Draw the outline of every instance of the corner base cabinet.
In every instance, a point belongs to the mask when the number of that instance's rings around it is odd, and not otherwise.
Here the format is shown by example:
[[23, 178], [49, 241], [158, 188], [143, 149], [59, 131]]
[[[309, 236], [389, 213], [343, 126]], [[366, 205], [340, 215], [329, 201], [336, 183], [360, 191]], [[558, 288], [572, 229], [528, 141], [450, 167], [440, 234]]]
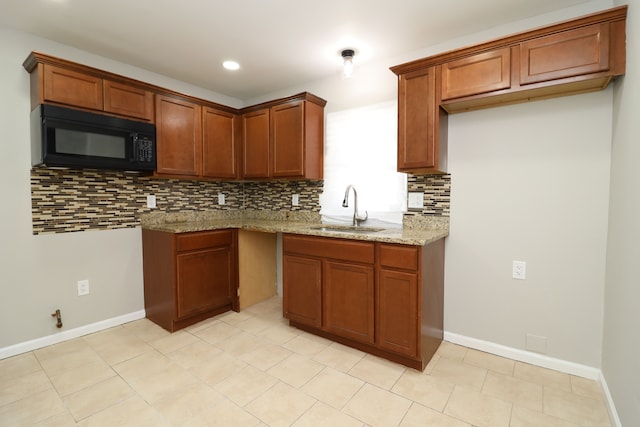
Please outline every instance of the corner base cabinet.
[[290, 325], [419, 370], [423, 370], [437, 349], [443, 337], [444, 238], [421, 247], [415, 246], [285, 234], [283, 238], [283, 312]]
[[174, 233], [143, 229], [142, 234], [143, 245], [144, 293], [146, 317], [155, 323], [172, 332], [228, 310], [238, 311], [237, 230], [223, 230], [183, 233]]

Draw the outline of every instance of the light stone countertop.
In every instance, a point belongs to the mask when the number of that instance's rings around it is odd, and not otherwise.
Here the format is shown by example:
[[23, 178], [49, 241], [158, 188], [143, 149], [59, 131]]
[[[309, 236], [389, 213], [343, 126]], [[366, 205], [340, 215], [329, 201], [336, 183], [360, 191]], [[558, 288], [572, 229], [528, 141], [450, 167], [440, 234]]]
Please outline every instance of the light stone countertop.
[[[448, 221], [419, 221], [396, 228], [383, 228], [378, 231], [356, 232], [347, 229], [338, 231], [320, 229], [324, 227], [330, 227], [336, 224], [322, 224], [319, 214], [305, 215], [298, 215], [294, 212], [288, 213], [271, 213], [257, 211], [258, 213], [230, 211], [204, 213], [150, 214], [141, 218], [142, 228], [147, 229], [175, 233], [181, 233], [233, 228], [272, 233], [286, 233], [378, 242], [423, 246], [448, 236]], [[365, 229], [371, 227], [365, 223], [361, 227]], [[372, 227], [380, 228], [376, 224]]]

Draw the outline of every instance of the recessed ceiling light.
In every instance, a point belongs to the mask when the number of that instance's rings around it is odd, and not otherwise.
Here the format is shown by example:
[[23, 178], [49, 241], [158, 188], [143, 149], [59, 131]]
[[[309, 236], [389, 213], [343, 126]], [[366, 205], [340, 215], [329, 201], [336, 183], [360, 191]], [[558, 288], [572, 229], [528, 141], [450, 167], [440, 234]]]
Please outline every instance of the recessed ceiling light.
[[238, 70], [240, 67], [239, 63], [238, 63], [234, 61], [224, 61], [223, 63], [223, 67], [228, 70]]

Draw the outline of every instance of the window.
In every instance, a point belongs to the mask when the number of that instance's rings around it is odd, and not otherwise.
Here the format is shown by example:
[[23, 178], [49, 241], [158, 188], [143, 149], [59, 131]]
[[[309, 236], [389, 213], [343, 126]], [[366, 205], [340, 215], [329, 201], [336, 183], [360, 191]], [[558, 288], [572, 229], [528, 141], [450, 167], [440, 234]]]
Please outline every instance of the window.
[[358, 193], [358, 209], [361, 214], [368, 210], [369, 219], [377, 219], [398, 224], [402, 224], [402, 215], [406, 210], [407, 174], [397, 172], [397, 105], [395, 100], [365, 107], [334, 112], [327, 115], [324, 166], [324, 192], [320, 198], [321, 212], [325, 220], [337, 219], [348, 220], [353, 214], [353, 194], [349, 194], [349, 208], [342, 207], [345, 190], [349, 184], [354, 184]]

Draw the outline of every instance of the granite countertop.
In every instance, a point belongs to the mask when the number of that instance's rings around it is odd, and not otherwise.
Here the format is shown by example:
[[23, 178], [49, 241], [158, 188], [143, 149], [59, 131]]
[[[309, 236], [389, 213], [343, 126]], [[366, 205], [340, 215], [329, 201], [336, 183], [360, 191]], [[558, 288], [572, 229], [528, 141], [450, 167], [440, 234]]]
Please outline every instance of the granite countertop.
[[[309, 214], [293, 212], [282, 213], [278, 212], [262, 211], [246, 212], [230, 211], [214, 212], [204, 213], [200, 212], [165, 214], [161, 213], [144, 215], [141, 219], [142, 228], [151, 230], [180, 233], [232, 228], [274, 233], [278, 232], [378, 242], [395, 243], [422, 246], [448, 236], [448, 221], [439, 220], [423, 221], [419, 219], [407, 222], [401, 227], [391, 227], [387, 228], [376, 225], [362, 224], [361, 230], [355, 231], [348, 228], [348, 224], [330, 224], [322, 223], [319, 214], [313, 213]], [[338, 229], [326, 229], [337, 226]]]

